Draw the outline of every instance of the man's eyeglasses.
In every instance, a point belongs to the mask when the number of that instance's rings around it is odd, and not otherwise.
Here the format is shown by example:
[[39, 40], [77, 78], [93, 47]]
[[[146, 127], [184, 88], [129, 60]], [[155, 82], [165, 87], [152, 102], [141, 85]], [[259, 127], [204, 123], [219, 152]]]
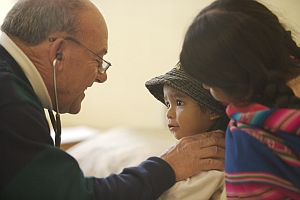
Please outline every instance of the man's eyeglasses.
[[[94, 55], [101, 59], [102, 61], [102, 65], [98, 67], [98, 71], [101, 73], [106, 73], [106, 72], [108, 69], [112, 64], [108, 61], [105, 60], [99, 56], [91, 50], [82, 44], [74, 38], [67, 36], [63, 37], [60, 37], [61, 38], [63, 38], [65, 40], [69, 40], [74, 42], [78, 44], [90, 52]], [[54, 42], [55, 40], [59, 38], [59, 36], [58, 38], [49, 38], [50, 43], [51, 42]]]

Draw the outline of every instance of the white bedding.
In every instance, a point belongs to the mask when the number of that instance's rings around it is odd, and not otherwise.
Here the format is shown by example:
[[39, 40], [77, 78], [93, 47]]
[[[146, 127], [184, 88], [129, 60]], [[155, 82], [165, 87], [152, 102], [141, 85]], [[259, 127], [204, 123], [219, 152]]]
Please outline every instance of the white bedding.
[[[66, 152], [73, 156], [78, 162], [85, 175], [88, 176], [105, 177], [112, 173], [120, 173], [124, 167], [136, 166], [137, 165], [149, 157], [158, 155], [172, 145], [177, 141], [168, 130], [139, 130], [127, 127], [118, 127], [104, 131], [101, 131], [97, 134], [93, 134], [87, 138], [70, 148]], [[89, 131], [94, 131], [94, 129], [90, 129]]]

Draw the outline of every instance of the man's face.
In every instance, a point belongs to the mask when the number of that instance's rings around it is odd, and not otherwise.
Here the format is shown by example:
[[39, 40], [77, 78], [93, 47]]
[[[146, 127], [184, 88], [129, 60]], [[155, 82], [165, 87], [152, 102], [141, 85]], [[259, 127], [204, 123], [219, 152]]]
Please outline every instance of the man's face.
[[[99, 57], [103, 58], [107, 51], [107, 44], [108, 34], [107, 27], [103, 18], [99, 11], [93, 6], [90, 11], [82, 14], [80, 26], [82, 30], [79, 38], [75, 38], [80, 44], [73, 41], [66, 40], [64, 43], [64, 48], [65, 50], [63, 56], [62, 65], [64, 66], [62, 71], [57, 74], [57, 82], [59, 113], [68, 113], [75, 114], [79, 112], [81, 108], [81, 103], [86, 95], [84, 93], [87, 88], [92, 86], [94, 82], [105, 82], [107, 78], [106, 73], [102, 74], [98, 70], [99, 65], [101, 65], [103, 61]], [[86, 47], [92, 51], [91, 52], [82, 46]], [[92, 52], [96, 54], [95, 56]]]

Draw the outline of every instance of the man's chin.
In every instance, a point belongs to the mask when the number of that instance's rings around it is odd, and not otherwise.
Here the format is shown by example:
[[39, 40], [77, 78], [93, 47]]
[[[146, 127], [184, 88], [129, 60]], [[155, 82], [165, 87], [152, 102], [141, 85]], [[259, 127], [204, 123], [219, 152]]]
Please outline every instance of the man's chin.
[[67, 112], [70, 114], [77, 114], [81, 111], [79, 110], [77, 111], [73, 111]]
[[81, 104], [85, 96], [85, 94], [83, 93], [79, 96], [70, 104], [61, 105], [60, 109], [60, 113], [62, 114], [65, 113], [74, 114], [78, 114], [80, 112], [81, 108]]
[[78, 107], [78, 105], [75, 109], [75, 107], [71, 107], [70, 109], [62, 110], [60, 110], [60, 114], [68, 114], [66, 113], [71, 114], [78, 114], [80, 112], [81, 108], [81, 106]]
[[78, 106], [78, 104], [76, 105], [72, 105], [69, 111], [67, 112], [70, 114], [78, 114], [80, 112], [81, 108], [81, 104], [80, 102]]

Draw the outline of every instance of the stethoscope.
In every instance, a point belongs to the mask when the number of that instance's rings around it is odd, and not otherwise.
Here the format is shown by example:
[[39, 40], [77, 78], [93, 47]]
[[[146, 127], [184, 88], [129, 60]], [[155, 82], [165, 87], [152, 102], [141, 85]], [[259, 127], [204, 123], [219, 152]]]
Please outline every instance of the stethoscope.
[[61, 60], [62, 59], [62, 55], [59, 53], [56, 54], [56, 58], [53, 62], [53, 77], [54, 93], [54, 97], [56, 110], [56, 114], [54, 117], [53, 111], [48, 109], [48, 111], [50, 118], [55, 134], [55, 145], [56, 147], [60, 147], [61, 141], [61, 123], [60, 116], [59, 112], [57, 95], [56, 80], [56, 71], [55, 67], [57, 60]]

